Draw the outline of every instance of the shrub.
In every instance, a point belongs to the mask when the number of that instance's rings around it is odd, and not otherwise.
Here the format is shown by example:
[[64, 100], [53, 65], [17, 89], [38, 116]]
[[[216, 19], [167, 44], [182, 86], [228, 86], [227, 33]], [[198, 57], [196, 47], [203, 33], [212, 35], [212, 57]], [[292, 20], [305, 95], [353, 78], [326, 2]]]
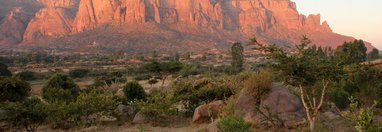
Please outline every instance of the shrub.
[[118, 98], [113, 95], [112, 93], [108, 92], [104, 92], [93, 90], [89, 92], [84, 92], [80, 94], [75, 102], [66, 103], [58, 102], [51, 103], [49, 110], [50, 112], [49, 121], [51, 121], [56, 128], [68, 129], [73, 126], [86, 125], [94, 125], [98, 121], [99, 117], [104, 116], [115, 116], [114, 110], [116, 109], [119, 103]]
[[374, 112], [375, 108], [378, 103], [375, 101], [373, 105], [369, 107], [364, 108], [360, 108], [360, 106], [356, 99], [352, 97], [349, 98], [350, 102], [350, 111], [347, 113], [345, 113], [345, 116], [355, 123], [355, 127], [357, 131], [362, 132], [366, 131], [367, 132], [378, 132], [382, 130], [382, 127], [374, 121]]
[[196, 79], [183, 79], [176, 82], [171, 86], [171, 97], [175, 102], [179, 102], [183, 104], [185, 107], [187, 111], [186, 112], [191, 116], [193, 112], [196, 107], [204, 103], [206, 103], [210, 102], [214, 100], [225, 100], [223, 99], [230, 97], [233, 93], [233, 88], [236, 87], [231, 84], [236, 84], [231, 81], [232, 78], [231, 78], [224, 76], [206, 76]]
[[246, 122], [245, 122], [243, 118], [238, 116], [232, 116], [228, 117], [222, 118], [218, 121], [217, 125], [218, 129], [223, 132], [251, 132], [251, 124]]
[[138, 100], [144, 99], [146, 96], [146, 94], [142, 86], [136, 81], [133, 81], [126, 83], [123, 89], [123, 91], [127, 100], [129, 101], [133, 101], [137, 99]]
[[51, 77], [43, 84], [42, 91], [42, 96], [46, 101], [51, 102], [59, 101], [70, 102], [75, 100], [79, 93], [79, 86], [67, 75], [60, 74], [56, 74]]
[[8, 70], [8, 66], [5, 64], [0, 62], [0, 76], [3, 76], [8, 77], [12, 76], [12, 75], [11, 71]]
[[141, 113], [145, 116], [145, 118], [150, 120], [151, 121], [157, 121], [157, 122], [165, 119], [169, 116], [176, 114], [176, 110], [172, 107], [172, 103], [170, 99], [166, 97], [166, 95], [162, 93], [157, 93], [149, 97], [147, 97], [147, 100], [142, 100], [137, 102], [138, 108], [139, 108]]
[[349, 99], [350, 95], [349, 93], [342, 89], [336, 89], [332, 91], [331, 90], [328, 94], [329, 96], [329, 100], [334, 103], [337, 107], [341, 109], [345, 109], [349, 104], [350, 103], [348, 99]]
[[251, 75], [244, 83], [244, 87], [247, 92], [249, 92], [252, 96], [256, 98], [256, 103], [259, 104], [260, 104], [261, 99], [265, 96], [271, 91], [272, 85], [271, 72], [266, 70], [263, 70], [259, 72]]
[[43, 124], [48, 116], [47, 107], [41, 100], [35, 97], [31, 98], [21, 102], [11, 103], [6, 107], [7, 115], [6, 120], [10, 123], [16, 126], [23, 126], [26, 130], [28, 132], [36, 132], [39, 126]]
[[0, 77], [0, 103], [8, 101], [14, 102], [16, 101], [20, 101], [24, 99], [28, 96], [29, 96], [31, 89], [30, 85], [28, 82], [24, 81], [17, 77]]
[[87, 76], [90, 72], [88, 69], [76, 69], [69, 71], [69, 76], [73, 78], [82, 78]]

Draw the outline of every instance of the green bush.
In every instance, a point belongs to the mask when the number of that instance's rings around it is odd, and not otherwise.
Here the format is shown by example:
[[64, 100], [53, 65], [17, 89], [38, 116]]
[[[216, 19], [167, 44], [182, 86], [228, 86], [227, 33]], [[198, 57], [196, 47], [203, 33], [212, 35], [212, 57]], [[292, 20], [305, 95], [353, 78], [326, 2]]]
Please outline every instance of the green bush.
[[229, 116], [231, 117], [226, 117], [222, 118], [218, 121], [217, 126], [219, 130], [219, 131], [224, 132], [251, 132], [251, 124], [246, 122], [245, 122], [243, 118], [238, 116]]
[[349, 99], [350, 95], [349, 93], [342, 89], [336, 89], [332, 91], [331, 90], [328, 94], [329, 98], [329, 100], [332, 102], [340, 109], [344, 109], [348, 106], [349, 106], [350, 103], [348, 99]]
[[129, 101], [140, 100], [145, 98], [146, 96], [146, 94], [142, 86], [136, 81], [131, 81], [127, 83], [126, 83], [123, 88], [123, 91], [127, 100]]
[[235, 83], [231, 80], [232, 78], [225, 76], [204, 76], [197, 79], [183, 79], [173, 83], [171, 87], [171, 93], [170, 93], [172, 100], [180, 103], [184, 105], [187, 111], [185, 112], [189, 115], [193, 115], [192, 114], [195, 108], [204, 103], [207, 103], [216, 100], [223, 100], [229, 97], [233, 94], [233, 90]]
[[169, 116], [175, 115], [177, 111], [176, 110], [172, 105], [172, 101], [163, 93], [155, 93], [155, 94], [149, 97], [145, 100], [138, 101], [137, 104], [140, 111], [145, 117], [147, 119], [151, 121], [160, 121], [165, 119]]
[[90, 72], [90, 70], [86, 69], [75, 69], [70, 71], [69, 72], [69, 76], [73, 78], [82, 78], [87, 76]]
[[42, 91], [42, 96], [46, 101], [51, 102], [59, 101], [70, 102], [75, 100], [79, 93], [79, 86], [67, 75], [60, 74], [56, 74], [51, 77], [43, 84]]
[[24, 81], [17, 77], [0, 77], [0, 103], [8, 101], [14, 102], [16, 101], [20, 101], [24, 99], [28, 96], [29, 96], [31, 89], [30, 85], [28, 82]]
[[75, 102], [66, 103], [58, 102], [51, 103], [49, 110], [50, 112], [49, 121], [53, 123], [54, 127], [58, 128], [69, 129], [70, 127], [84, 125], [94, 125], [98, 120], [102, 116], [115, 116], [115, 110], [119, 104], [118, 98], [109, 92], [105, 92], [93, 90], [89, 92], [84, 92], [80, 94]]
[[7, 113], [6, 121], [16, 126], [23, 126], [26, 130], [28, 132], [36, 132], [39, 126], [43, 124], [46, 120], [47, 116], [48, 116], [47, 105], [45, 104], [39, 99], [35, 97], [31, 98], [21, 102], [11, 103], [7, 105], [5, 109], [6, 109]]

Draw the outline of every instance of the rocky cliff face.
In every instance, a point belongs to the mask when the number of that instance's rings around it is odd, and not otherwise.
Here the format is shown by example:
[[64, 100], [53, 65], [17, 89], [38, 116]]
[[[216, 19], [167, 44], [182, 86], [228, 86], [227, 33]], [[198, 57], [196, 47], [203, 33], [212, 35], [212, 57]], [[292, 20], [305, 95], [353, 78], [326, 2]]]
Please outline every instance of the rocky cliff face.
[[[90, 31], [100, 27], [107, 26], [118, 27], [141, 26], [149, 24], [154, 25], [160, 30], [173, 31], [178, 34], [197, 35], [203, 31], [207, 31], [216, 37], [223, 35], [227, 33], [241, 39], [251, 37], [254, 35], [260, 36], [262, 41], [271, 42], [282, 40], [288, 43], [296, 43], [299, 37], [304, 34], [312, 35], [312, 38], [317, 38], [316, 34], [334, 34], [326, 21], [321, 23], [320, 15], [310, 15], [308, 16], [300, 15], [296, 9], [296, 4], [288, 0], [186, 0], [37, 0], [44, 6], [34, 17], [29, 23], [23, 36], [23, 41], [32, 42], [36, 40], [48, 37], [58, 37], [68, 35], [80, 34], [85, 31]], [[337, 41], [345, 41], [352, 40], [347, 37], [340, 37], [336, 36]], [[132, 31], [120, 31], [119, 33], [131, 35]], [[334, 47], [342, 43], [333, 43], [329, 44]], [[149, 29], [141, 32], [154, 32]], [[316, 44], [321, 44], [319, 39]], [[201, 39], [197, 41], [208, 41]], [[165, 38], [169, 36], [161, 36]]]
[[22, 42], [23, 38], [23, 35], [25, 31], [25, 29], [28, 23], [31, 18], [31, 16], [22, 9], [24, 8], [18, 7], [17, 7], [13, 9], [3, 18], [3, 22], [0, 26], [0, 44], [13, 44]]

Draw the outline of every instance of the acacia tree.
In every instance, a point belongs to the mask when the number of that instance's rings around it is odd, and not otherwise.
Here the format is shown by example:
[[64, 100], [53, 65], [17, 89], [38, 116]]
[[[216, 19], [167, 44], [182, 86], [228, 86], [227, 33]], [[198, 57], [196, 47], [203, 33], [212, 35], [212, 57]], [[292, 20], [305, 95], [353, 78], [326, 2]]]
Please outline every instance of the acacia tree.
[[232, 60], [231, 64], [233, 72], [232, 70], [232, 72], [235, 73], [239, 72], [243, 70], [244, 57], [243, 53], [244, 49], [241, 43], [234, 43], [232, 47], [231, 48]]
[[145, 69], [150, 72], [156, 74], [162, 81], [162, 88], [164, 88], [164, 84], [166, 80], [170, 75], [180, 71], [182, 68], [182, 63], [178, 61], [162, 62], [152, 61], [144, 66]]
[[286, 84], [293, 86], [298, 88], [300, 92], [300, 99], [301, 99], [306, 112], [306, 117], [309, 122], [310, 130], [314, 131], [315, 123], [319, 114], [324, 103], [328, 88], [329, 88], [331, 83], [335, 82], [337, 80], [337, 76], [341, 74], [342, 72], [341, 68], [337, 65], [332, 55], [322, 49], [315, 46], [310, 46], [311, 42], [308, 38], [304, 36], [301, 41], [300, 45], [296, 46], [297, 53], [293, 54], [289, 54], [282, 49], [275, 46], [270, 46], [266, 48], [268, 52], [270, 52], [271, 57], [275, 62], [273, 66], [276, 71], [280, 72], [281, 76]]

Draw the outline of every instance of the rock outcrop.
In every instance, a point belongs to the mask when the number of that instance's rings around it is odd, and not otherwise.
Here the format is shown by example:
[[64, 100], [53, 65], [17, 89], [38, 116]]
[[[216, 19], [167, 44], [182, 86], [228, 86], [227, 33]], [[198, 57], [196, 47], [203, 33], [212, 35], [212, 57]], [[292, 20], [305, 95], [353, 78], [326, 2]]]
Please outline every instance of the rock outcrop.
[[285, 86], [278, 84], [274, 83], [270, 92], [266, 98], [260, 100], [260, 104], [257, 109], [254, 104], [255, 98], [248, 93], [242, 91], [236, 103], [235, 113], [240, 114], [244, 114], [244, 119], [252, 124], [256, 124], [265, 123], [261, 121], [263, 121], [264, 117], [258, 113], [260, 111], [265, 114], [270, 113], [273, 115], [278, 116], [282, 121], [285, 126], [291, 127], [305, 123], [304, 114], [304, 109], [302, 104], [298, 97], [289, 92], [289, 91]]
[[[216, 44], [220, 47], [228, 45], [230, 41], [243, 41], [255, 35], [262, 41], [266, 43], [280, 43], [295, 44], [299, 42], [299, 37], [305, 34], [312, 38], [315, 44], [335, 47], [341, 44], [345, 41], [352, 41], [354, 38], [334, 34], [326, 21], [322, 23], [319, 14], [306, 16], [298, 13], [295, 3], [289, 0], [186, 0], [38, 0], [44, 7], [38, 12], [30, 23], [23, 37], [25, 41], [32, 42], [39, 39], [47, 37], [59, 37], [69, 35], [75, 35], [102, 27], [111, 27], [118, 30], [122, 27], [129, 27], [126, 31], [116, 31], [117, 36], [136, 36], [149, 34], [153, 32], [174, 32], [174, 36], [168, 36], [164, 33], [156, 38], [162, 38], [163, 42], [157, 43], [155, 48], [161, 48], [163, 44], [174, 43], [168, 40], [178, 39], [186, 41], [182, 43], [203, 43], [207, 45], [212, 45]], [[144, 32], [139, 34], [130, 27], [140, 27], [147, 28]], [[129, 39], [128, 42], [119, 42], [129, 47], [138, 43], [131, 43]], [[107, 35], [114, 33], [106, 33], [101, 37], [105, 38], [116, 37]], [[330, 36], [331, 41], [327, 41], [320, 36]], [[151, 30], [149, 24], [159, 30]], [[79, 43], [84, 39], [78, 39]], [[180, 38], [183, 36], [187, 36], [187, 38]], [[206, 38], [211, 38], [211, 40], [205, 39]], [[206, 32], [211, 34], [203, 34]], [[203, 36], [201, 39], [199, 35]]]
[[15, 44], [20, 43], [23, 39], [23, 35], [27, 26], [28, 22], [30, 21], [31, 17], [29, 14], [24, 11], [22, 7], [17, 7], [13, 9], [6, 15], [6, 16], [0, 26], [0, 45], [1, 43], [6, 44]]
[[202, 123], [206, 121], [209, 121], [212, 117], [212, 119], [216, 119], [217, 118], [219, 113], [221, 109], [224, 105], [224, 102], [221, 100], [217, 100], [219, 101], [210, 102], [212, 103], [202, 105], [196, 108], [194, 112], [194, 114], [192, 120], [193, 123]]

